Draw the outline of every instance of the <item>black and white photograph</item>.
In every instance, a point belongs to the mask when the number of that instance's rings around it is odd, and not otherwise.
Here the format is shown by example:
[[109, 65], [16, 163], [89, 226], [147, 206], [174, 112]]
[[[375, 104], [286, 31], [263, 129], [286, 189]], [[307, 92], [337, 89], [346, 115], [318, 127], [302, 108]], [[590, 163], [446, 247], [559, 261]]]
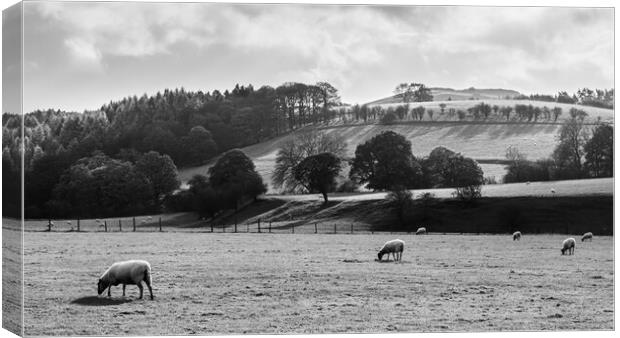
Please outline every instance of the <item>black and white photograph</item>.
[[2, 327], [9, 336], [190, 336], [432, 333], [581, 332], [613, 333], [615, 329], [614, 183], [615, 9], [613, 2], [557, 4], [511, 3], [504, 4], [317, 2], [263, 3], [257, 2], [41, 1], [2, 2]]

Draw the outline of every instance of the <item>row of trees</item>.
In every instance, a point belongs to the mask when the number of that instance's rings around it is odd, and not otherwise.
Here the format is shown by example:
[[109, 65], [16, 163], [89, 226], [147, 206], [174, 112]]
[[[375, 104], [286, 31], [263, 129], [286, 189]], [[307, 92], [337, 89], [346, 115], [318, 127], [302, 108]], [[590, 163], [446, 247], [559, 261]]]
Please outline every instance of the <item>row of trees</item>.
[[[335, 117], [334, 107], [340, 104], [338, 90], [325, 81], [312, 85], [297, 83], [286, 83], [276, 88], [264, 86], [255, 91], [253, 85], [243, 86], [237, 85], [232, 91], [193, 92], [182, 89], [166, 90], [151, 96], [129, 97], [103, 105], [99, 110], [80, 113], [51, 110], [38, 110], [23, 116], [24, 129], [21, 133], [22, 116], [15, 114], [3, 114], [3, 165], [5, 182], [20, 182], [21, 161], [23, 148], [25, 180], [25, 205], [28, 211], [26, 217], [45, 217], [46, 203], [53, 198], [54, 187], [59, 183], [63, 173], [80, 159], [91, 157], [94, 151], [100, 152], [111, 158], [123, 161], [151, 151], [168, 155], [178, 167], [202, 165], [224, 151], [256, 143], [310, 124], [322, 122]], [[19, 207], [5, 204], [8, 215], [17, 216]], [[19, 186], [4, 191], [19, 192]]]
[[554, 102], [572, 104], [578, 104], [602, 108], [613, 109], [614, 107], [614, 89], [598, 89], [582, 88], [570, 96], [566, 91], [561, 91], [556, 95], [533, 94], [516, 96], [515, 99], [520, 100], [532, 100], [550, 102]]
[[[53, 187], [53, 199], [44, 202], [45, 210], [38, 210], [37, 205], [28, 205], [27, 214], [44, 214], [50, 217], [105, 217], [130, 215], [147, 212], [158, 211], [157, 207], [165, 196], [171, 193], [178, 188], [180, 183], [177, 178], [177, 169], [170, 157], [153, 151], [144, 154], [139, 154], [130, 160], [113, 159], [100, 152], [96, 152], [92, 156], [83, 158], [77, 161], [66, 171], [62, 175], [59, 182]], [[26, 190], [27, 196], [35, 192]]]
[[515, 147], [508, 147], [505, 157], [510, 161], [503, 181], [507, 183], [515, 182], [538, 181], [606, 177], [613, 177], [613, 127], [608, 124], [599, 124], [592, 131], [578, 118], [574, 117], [564, 123], [561, 128], [558, 137], [558, 143], [551, 157], [534, 161], [529, 161], [526, 156]]
[[[477, 121], [485, 121], [491, 119], [519, 122], [528, 122], [551, 121], [556, 122], [563, 113], [563, 109], [559, 107], [550, 108], [546, 106], [540, 107], [531, 105], [519, 104], [512, 106], [508, 106], [490, 105], [484, 102], [479, 103], [466, 109], [449, 107], [447, 103], [440, 103], [438, 110], [422, 106], [418, 106], [411, 108], [409, 104], [391, 106], [384, 108], [380, 106], [356, 105], [352, 106], [348, 111], [344, 110], [340, 114], [346, 122], [346, 116], [349, 115], [349, 121], [379, 121], [383, 124], [390, 124], [405, 120], [422, 121], [425, 117], [432, 121], [435, 116], [444, 116], [449, 120], [456, 119], [460, 121], [470, 120]], [[583, 110], [572, 107], [569, 111], [571, 117], [585, 118], [588, 114]]]

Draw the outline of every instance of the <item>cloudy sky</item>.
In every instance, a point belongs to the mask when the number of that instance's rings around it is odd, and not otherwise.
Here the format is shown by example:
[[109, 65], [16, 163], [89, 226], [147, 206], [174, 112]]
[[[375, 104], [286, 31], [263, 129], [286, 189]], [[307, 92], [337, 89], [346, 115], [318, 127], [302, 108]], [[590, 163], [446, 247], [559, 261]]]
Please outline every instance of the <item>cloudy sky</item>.
[[542, 7], [443, 7], [296, 5], [251, 5], [194, 3], [26, 2], [24, 10], [24, 111], [51, 108], [80, 111], [98, 108], [104, 103], [130, 95], [153, 94], [166, 88], [184, 87], [190, 90], [208, 90], [233, 88], [236, 83], [277, 86], [288, 81], [311, 83], [328, 81], [338, 88], [344, 102], [362, 103], [390, 95], [397, 83], [408, 81], [422, 82], [429, 86], [495, 88], [515, 89], [524, 93], [555, 93], [559, 90], [574, 92], [579, 87], [613, 88], [613, 9], [554, 8]]

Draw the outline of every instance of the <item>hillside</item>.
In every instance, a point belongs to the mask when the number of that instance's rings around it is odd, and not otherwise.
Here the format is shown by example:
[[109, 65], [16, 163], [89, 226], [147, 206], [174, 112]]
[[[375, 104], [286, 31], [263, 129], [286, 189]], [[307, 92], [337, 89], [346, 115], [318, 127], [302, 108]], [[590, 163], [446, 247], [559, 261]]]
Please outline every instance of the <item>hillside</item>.
[[[328, 133], [343, 136], [348, 144], [347, 154], [352, 157], [358, 144], [362, 143], [385, 130], [391, 130], [404, 135], [412, 144], [414, 156], [427, 156], [436, 146], [443, 146], [469, 157], [486, 162], [504, 159], [506, 148], [513, 144], [530, 159], [534, 160], [550, 156], [556, 145], [556, 138], [562, 123], [567, 117], [567, 111], [572, 107], [577, 107], [586, 111], [588, 115], [586, 122], [593, 123], [598, 119], [607, 122], [613, 122], [613, 111], [599, 108], [560, 104], [554, 104], [550, 107], [561, 106], [565, 113], [556, 122], [532, 123], [505, 122], [499, 118], [476, 122], [472, 121], [459, 122], [439, 112], [439, 102], [427, 102], [420, 105], [437, 110], [432, 121], [425, 115], [422, 121], [406, 120], [398, 124], [381, 125], [374, 122], [351, 124], [336, 123], [318, 128]], [[275, 192], [270, 183], [277, 152], [281, 145], [294, 134], [290, 134], [241, 149], [254, 161], [258, 171], [269, 186], [270, 193]], [[505, 173], [504, 165], [483, 163], [481, 165], [486, 177], [494, 176], [499, 181]], [[179, 174], [182, 181], [186, 182], [195, 174], [205, 175], [210, 164], [204, 166], [181, 169]], [[486, 100], [487, 104], [498, 105], [530, 104], [542, 107], [549, 103], [536, 101]], [[446, 101], [448, 107], [467, 109], [481, 101]]]
[[[491, 100], [504, 99], [508, 97], [512, 98], [521, 94], [517, 91], [504, 89], [483, 89], [471, 88], [459, 90], [448, 88], [433, 87], [435, 88], [430, 88], [435, 101], [445, 101], [452, 100], [450, 101], [470, 100], [474, 99], [479, 100]], [[396, 95], [366, 103], [370, 105], [379, 105], [395, 103], [402, 103], [402, 99], [397, 95]]]

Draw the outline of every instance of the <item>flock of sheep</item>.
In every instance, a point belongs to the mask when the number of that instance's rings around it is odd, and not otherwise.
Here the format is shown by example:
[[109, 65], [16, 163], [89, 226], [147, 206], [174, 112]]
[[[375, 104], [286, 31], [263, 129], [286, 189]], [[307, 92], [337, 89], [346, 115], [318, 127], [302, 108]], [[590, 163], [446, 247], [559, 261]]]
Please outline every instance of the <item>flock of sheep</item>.
[[[125, 296], [125, 291], [126, 285], [137, 285], [140, 291], [139, 299], [143, 299], [143, 290], [142, 281], [146, 284], [149, 290], [151, 300], [153, 299], [151, 273], [151, 267], [149, 263], [143, 260], [129, 260], [131, 261], [118, 262], [109, 267], [98, 280], [98, 294], [100, 295], [107, 289], [109, 298], [111, 295], [111, 287], [122, 284], [123, 288], [123, 296]], [[386, 254], [388, 262], [391, 254], [395, 261], [401, 261], [404, 248], [404, 241], [399, 239], [387, 241], [378, 252], [378, 261], [382, 261], [382, 259]], [[561, 255], [567, 254], [573, 255], [574, 253], [576, 242], [574, 238], [568, 238], [562, 242]], [[582, 236], [581, 241], [592, 241], [593, 235], [590, 231]], [[513, 241], [520, 240], [522, 236], [520, 231], [513, 232]], [[427, 234], [426, 228], [422, 227], [416, 231], [416, 235]]]

